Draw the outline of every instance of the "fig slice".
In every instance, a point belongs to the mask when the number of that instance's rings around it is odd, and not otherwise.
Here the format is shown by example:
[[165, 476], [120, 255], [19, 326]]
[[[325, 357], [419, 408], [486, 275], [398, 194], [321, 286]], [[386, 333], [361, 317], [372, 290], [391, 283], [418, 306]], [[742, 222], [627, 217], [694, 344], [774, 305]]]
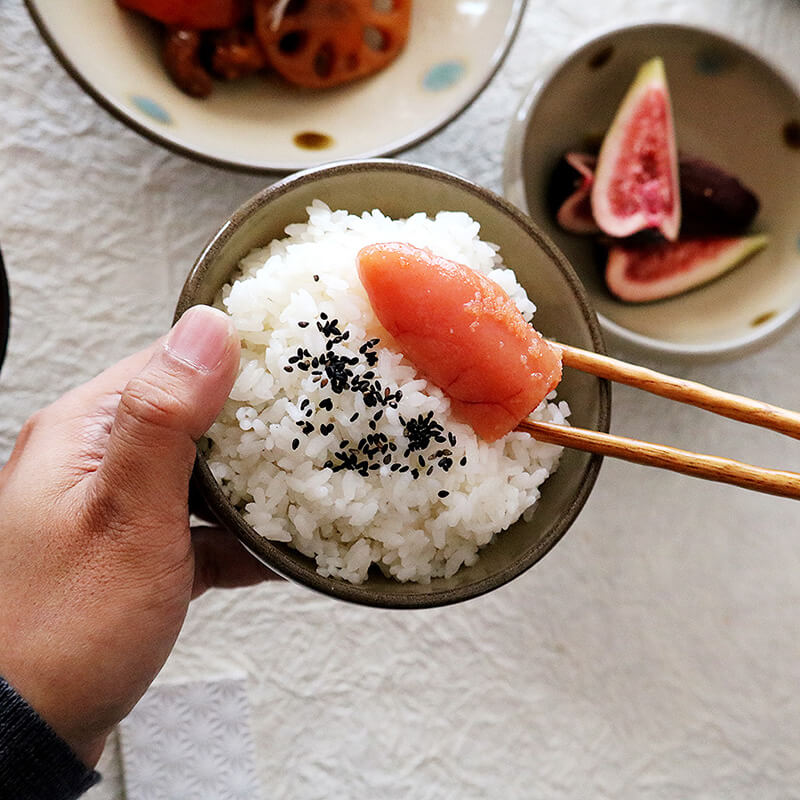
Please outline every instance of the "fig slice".
[[678, 160], [671, 104], [663, 61], [656, 56], [641, 67], [622, 101], [601, 145], [591, 193], [591, 203], [594, 217], [599, 227], [610, 236], [622, 238], [646, 229], [658, 229], [665, 238], [671, 241], [677, 240], [681, 218]]
[[605, 273], [606, 284], [613, 295], [622, 300], [636, 303], [658, 300], [682, 293], [713, 280], [741, 263], [767, 244], [767, 236], [762, 234], [748, 236], [689, 239], [676, 242], [661, 242], [645, 245], [616, 244], [609, 249]]
[[576, 234], [594, 234], [600, 232], [593, 215], [591, 205], [591, 189], [594, 179], [594, 169], [596, 165], [596, 157], [588, 154], [573, 151], [568, 153], [564, 157], [566, 168], [572, 175], [572, 188], [570, 192], [560, 203], [556, 212], [556, 220], [563, 229]]

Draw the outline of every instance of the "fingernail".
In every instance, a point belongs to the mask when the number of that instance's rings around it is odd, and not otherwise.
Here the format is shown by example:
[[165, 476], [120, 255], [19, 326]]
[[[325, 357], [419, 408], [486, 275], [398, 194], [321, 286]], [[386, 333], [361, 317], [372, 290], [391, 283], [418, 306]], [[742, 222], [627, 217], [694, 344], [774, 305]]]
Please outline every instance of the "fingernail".
[[230, 341], [234, 334], [232, 322], [224, 312], [207, 306], [194, 306], [186, 311], [169, 333], [165, 346], [167, 351], [174, 357], [201, 371], [210, 372], [217, 368], [226, 354]]

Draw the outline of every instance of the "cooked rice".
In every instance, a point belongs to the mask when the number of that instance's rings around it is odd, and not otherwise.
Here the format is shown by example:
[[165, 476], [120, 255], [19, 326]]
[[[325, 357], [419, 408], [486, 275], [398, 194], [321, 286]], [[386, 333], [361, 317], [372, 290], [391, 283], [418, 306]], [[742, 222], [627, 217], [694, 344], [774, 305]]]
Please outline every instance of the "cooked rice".
[[[288, 225], [285, 236], [243, 258], [238, 278], [224, 287], [216, 303], [232, 316], [242, 341], [240, 370], [229, 399], [207, 434], [207, 456], [212, 473], [249, 524], [266, 539], [285, 542], [316, 561], [318, 573], [357, 583], [364, 581], [372, 564], [400, 581], [428, 582], [433, 577], [453, 575], [461, 566], [475, 564], [480, 549], [535, 505], [541, 484], [556, 467], [562, 448], [536, 442], [526, 434], [514, 432], [491, 444], [480, 440], [469, 427], [452, 418], [447, 397], [415, 371], [377, 320], [356, 272], [356, 254], [363, 245], [403, 240], [479, 270], [502, 286], [529, 321], [536, 310], [511, 271], [503, 267], [497, 246], [479, 240], [479, 224], [462, 212], [439, 212], [433, 220], [420, 212], [405, 220], [391, 220], [377, 210], [357, 216], [316, 201], [308, 208], [308, 223]], [[535, 410], [533, 418], [563, 423], [570, 409], [552, 396]]]

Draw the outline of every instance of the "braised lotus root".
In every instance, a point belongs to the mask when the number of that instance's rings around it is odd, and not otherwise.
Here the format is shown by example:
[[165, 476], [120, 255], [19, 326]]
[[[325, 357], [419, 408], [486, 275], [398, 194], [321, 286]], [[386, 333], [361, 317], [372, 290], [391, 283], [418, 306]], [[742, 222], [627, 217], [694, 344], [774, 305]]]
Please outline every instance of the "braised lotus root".
[[[400, 53], [408, 37], [410, 18], [411, 0], [293, 0], [276, 4], [274, 0], [254, 0], [255, 31], [272, 67], [287, 81], [308, 88], [326, 88], [339, 85], [377, 72], [386, 66]], [[276, 5], [282, 8], [276, 15]]]

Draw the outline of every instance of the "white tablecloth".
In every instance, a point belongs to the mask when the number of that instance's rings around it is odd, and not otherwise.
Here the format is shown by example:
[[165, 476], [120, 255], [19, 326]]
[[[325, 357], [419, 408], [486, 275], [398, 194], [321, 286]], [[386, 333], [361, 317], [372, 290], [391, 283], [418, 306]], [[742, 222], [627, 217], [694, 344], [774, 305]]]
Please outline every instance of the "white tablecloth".
[[[490, 596], [434, 612], [386, 612], [344, 605], [288, 583], [208, 595], [196, 603], [160, 680], [196, 678], [243, 669], [247, 672], [259, 771], [267, 797], [301, 800], [327, 797], [424, 798], [783, 798], [800, 796], [800, 509], [797, 503], [607, 460], [585, 510], [560, 545], [530, 572]], [[94, 104], [57, 65], [17, 0], [5, 0], [0, 7], [0, 236], [12, 286], [13, 324], [8, 358], [0, 377], [0, 464], [7, 458], [19, 427], [30, 412], [164, 331], [188, 266], [224, 216], [263, 185], [265, 179], [220, 171], [166, 152], [125, 128]], [[499, 191], [503, 141], [514, 107], [542, 65], [578, 39], [615, 24], [637, 20], [691, 21], [722, 29], [766, 54], [800, 82], [800, 4], [788, 0], [531, 0], [518, 40], [501, 72], [467, 113], [406, 157], [453, 170]], [[800, 470], [799, 443], [615, 387], [613, 425], [618, 432], [774, 466]], [[767, 348], [749, 357], [689, 367], [651, 360], [654, 367], [789, 407], [800, 405], [800, 326], [795, 326]], [[119, 758], [113, 739], [100, 764], [106, 780], [89, 794], [93, 800], [123, 797]]]

